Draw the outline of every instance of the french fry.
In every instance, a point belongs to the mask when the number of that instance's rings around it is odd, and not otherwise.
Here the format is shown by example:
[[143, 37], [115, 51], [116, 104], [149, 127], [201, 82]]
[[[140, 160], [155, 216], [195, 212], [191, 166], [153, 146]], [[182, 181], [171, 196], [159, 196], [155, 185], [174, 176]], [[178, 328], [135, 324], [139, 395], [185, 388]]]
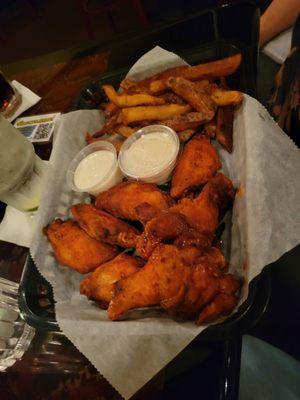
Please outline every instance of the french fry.
[[104, 107], [104, 112], [107, 117], [110, 117], [117, 113], [117, 112], [119, 109], [114, 103], [110, 102], [108, 104], [107, 102], [105, 106]]
[[167, 126], [171, 128], [177, 132], [183, 131], [187, 129], [192, 129], [196, 128], [207, 121], [204, 115], [200, 112], [192, 112], [182, 115], [178, 115], [170, 119], [163, 121], [162, 124]]
[[88, 131], [85, 136], [86, 143], [89, 144], [93, 143], [99, 140], [101, 140], [100, 138], [96, 138], [92, 136]]
[[196, 130], [197, 129], [187, 129], [182, 131], [181, 131], [177, 133], [177, 134], [179, 138], [180, 142], [184, 143], [186, 142], [195, 134]]
[[127, 78], [121, 81], [120, 87], [124, 90], [124, 92], [128, 94], [147, 93], [149, 92], [149, 89], [146, 84], [144, 87], [139, 81], [134, 81], [130, 79]]
[[202, 133], [207, 136], [211, 138], [214, 138], [216, 134], [216, 115], [212, 120], [206, 123], [205, 124]]
[[146, 120], [151, 121], [159, 121], [167, 119], [172, 117], [178, 115], [184, 114], [190, 111], [190, 105], [167, 104], [169, 105], [151, 106], [142, 106], [127, 108], [122, 109], [121, 111], [119, 120], [125, 125], [129, 125], [137, 122]]
[[198, 89], [203, 90], [207, 90], [207, 89], [211, 84], [212, 83], [208, 80], [197, 80], [199, 81], [195, 81], [194, 83]]
[[171, 91], [169, 91], [161, 95], [161, 96], [167, 104], [186, 104], [186, 102], [179, 96], [173, 92]]
[[217, 88], [219, 89], [212, 90], [212, 92], [210, 96], [217, 106], [221, 106], [236, 105], [240, 103], [241, 103], [243, 96], [241, 92], [237, 91], [225, 90], [221, 89]]
[[120, 108], [127, 107], [131, 107], [141, 105], [160, 105], [165, 104], [164, 99], [156, 97], [146, 94], [132, 94], [134, 95], [127, 94], [117, 94], [113, 86], [109, 85], [103, 85], [103, 89], [106, 95], [113, 104]]
[[137, 131], [140, 128], [135, 129], [128, 126], [123, 125], [119, 125], [116, 129], [117, 133], [118, 133], [124, 137], [127, 138]]
[[233, 128], [234, 110], [234, 106], [227, 106], [225, 107], [221, 107], [218, 109], [217, 116], [216, 134], [216, 138], [221, 145], [230, 153], [232, 152], [233, 148]]
[[222, 77], [233, 74], [238, 68], [241, 62], [241, 53], [218, 60], [193, 66], [182, 66], [169, 69], [166, 70], [149, 78], [137, 82], [126, 79], [121, 82], [121, 86], [126, 92], [137, 93], [141, 92], [155, 94], [161, 93], [167, 89], [166, 80], [171, 77], [181, 77], [193, 81], [205, 79], [210, 79]]
[[214, 115], [216, 110], [216, 106], [215, 104], [206, 93], [204, 90], [198, 89], [196, 85], [192, 82], [180, 77], [174, 78], [172, 77], [167, 80], [167, 86], [171, 89], [178, 95], [184, 99], [192, 107], [196, 110], [202, 114], [205, 121], [206, 122], [212, 119]]
[[101, 129], [93, 134], [94, 135], [92, 136], [96, 138], [105, 134], [107, 134], [114, 133], [112, 132], [119, 123], [119, 116], [121, 111], [119, 109], [114, 115], [107, 120]]

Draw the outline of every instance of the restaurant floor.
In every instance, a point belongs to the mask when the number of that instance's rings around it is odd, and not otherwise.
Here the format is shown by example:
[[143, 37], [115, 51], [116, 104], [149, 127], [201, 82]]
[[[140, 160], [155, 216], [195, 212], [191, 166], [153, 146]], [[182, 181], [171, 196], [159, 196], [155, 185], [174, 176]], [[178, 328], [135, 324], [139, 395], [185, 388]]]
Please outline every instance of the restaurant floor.
[[[111, 24], [111, 19], [106, 15], [92, 17], [92, 24], [95, 35], [94, 39], [89, 38], [88, 33], [82, 20], [82, 16], [77, 2], [70, 0], [37, 1], [1, 0], [0, 5], [0, 66], [6, 73], [11, 74], [36, 68], [45, 65], [50, 65], [69, 60], [75, 55], [93, 46], [110, 40], [117, 31], [126, 32], [133, 25], [139, 25], [139, 19], [135, 13], [125, 12], [122, 8], [114, 13], [115, 22]], [[269, 305], [264, 315], [255, 328], [249, 333], [259, 337], [280, 348], [300, 360], [299, 335], [300, 330], [299, 321], [294, 317], [300, 315], [299, 298], [300, 279], [297, 269], [297, 263], [300, 258], [300, 246], [292, 254], [292, 261], [287, 264], [285, 256], [280, 262], [271, 267], [271, 276], [272, 292]], [[198, 359], [197, 352], [189, 353], [189, 361], [193, 367], [187, 368], [183, 371], [173, 371], [173, 375], [165, 386], [162, 398], [171, 400], [189, 398], [195, 398], [192, 393], [197, 393], [207, 400], [217, 398], [217, 383], [213, 380], [220, 365], [220, 353], [216, 347], [207, 358]], [[269, 91], [272, 85], [274, 74], [278, 66], [261, 55], [258, 74], [258, 95], [260, 100], [266, 104]], [[155, 13], [155, 6], [157, 2], [153, 2], [152, 9], [148, 10], [151, 22]], [[178, 0], [174, 7], [174, 13], [180, 9]], [[166, 12], [161, 11], [159, 18], [165, 18]], [[191, 6], [195, 7], [195, 2], [191, 2]]]

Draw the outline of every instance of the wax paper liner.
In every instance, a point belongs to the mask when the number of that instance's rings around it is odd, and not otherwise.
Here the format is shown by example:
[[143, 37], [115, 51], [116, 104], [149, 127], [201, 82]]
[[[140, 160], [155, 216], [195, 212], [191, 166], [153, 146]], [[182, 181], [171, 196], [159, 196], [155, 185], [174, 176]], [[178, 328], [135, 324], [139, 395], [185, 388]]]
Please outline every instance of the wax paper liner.
[[[66, 185], [66, 172], [69, 162], [84, 145], [84, 132], [98, 130], [105, 118], [99, 111], [76, 111], [62, 116], [60, 125], [57, 132], [47, 183], [42, 196], [36, 233], [30, 250], [38, 269], [53, 286], [57, 320], [62, 331], [124, 398], [129, 398], [191, 342], [206, 326], [197, 327], [193, 322], [182, 322], [176, 321], [157, 310], [139, 313], [139, 318], [114, 322], [109, 320], [105, 311], [99, 309], [95, 304], [79, 294], [79, 286], [82, 276], [68, 268], [58, 265], [54, 258], [53, 253], [46, 239], [41, 233], [42, 228], [56, 217], [66, 218], [70, 216], [69, 209], [71, 205], [83, 201], [88, 201], [88, 197], [71, 192]], [[233, 181], [235, 186], [240, 188], [233, 207], [230, 252], [231, 269], [246, 278], [240, 303], [246, 298], [248, 282], [261, 272], [264, 266], [274, 261], [297, 244], [300, 236], [300, 228], [296, 217], [300, 215], [299, 187], [300, 183], [298, 175], [300, 168], [299, 151], [268, 114], [264, 107], [251, 97], [245, 95], [243, 103], [235, 113], [234, 130], [234, 150], [231, 155], [223, 150], [219, 151], [224, 171]], [[129, 75], [140, 79], [175, 65], [181, 65], [185, 62], [174, 54], [156, 47], [141, 58], [130, 70]]]

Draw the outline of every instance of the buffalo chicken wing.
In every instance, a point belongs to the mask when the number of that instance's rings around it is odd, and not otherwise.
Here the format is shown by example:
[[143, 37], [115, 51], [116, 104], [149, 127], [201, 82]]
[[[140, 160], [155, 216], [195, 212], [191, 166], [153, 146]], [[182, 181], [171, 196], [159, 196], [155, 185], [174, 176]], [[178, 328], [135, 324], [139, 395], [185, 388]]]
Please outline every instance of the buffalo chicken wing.
[[103, 243], [89, 236], [85, 231], [80, 228], [76, 222], [68, 220], [64, 222], [60, 219], [56, 219], [50, 224], [44, 228], [44, 232], [51, 244], [58, 262], [63, 265], [70, 267], [83, 274], [93, 271], [100, 265], [114, 258], [118, 253], [115, 247], [105, 243]]

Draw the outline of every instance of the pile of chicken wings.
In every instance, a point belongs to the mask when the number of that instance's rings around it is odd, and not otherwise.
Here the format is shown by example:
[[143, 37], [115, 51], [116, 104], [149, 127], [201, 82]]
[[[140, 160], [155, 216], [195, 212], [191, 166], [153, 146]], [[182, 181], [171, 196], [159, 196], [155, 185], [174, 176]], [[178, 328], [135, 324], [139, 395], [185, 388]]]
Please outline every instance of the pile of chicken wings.
[[185, 145], [180, 158], [173, 172], [170, 188], [167, 192], [153, 184], [129, 181], [125, 181], [98, 195], [93, 204], [78, 204], [71, 207], [73, 219], [64, 221], [57, 219], [44, 228], [44, 232], [51, 244], [56, 258], [60, 264], [71, 268], [83, 274], [87, 274], [80, 285], [80, 292], [99, 304], [101, 308], [105, 308], [111, 321], [126, 318], [126, 314], [130, 309], [158, 306], [174, 317], [195, 320], [197, 324], [208, 323], [231, 313], [237, 304], [241, 279], [227, 272], [229, 266], [223, 255], [220, 241], [216, 233], [220, 222], [234, 201], [235, 190], [230, 180], [222, 173], [218, 172], [222, 165], [217, 152], [206, 135], [197, 133]]

